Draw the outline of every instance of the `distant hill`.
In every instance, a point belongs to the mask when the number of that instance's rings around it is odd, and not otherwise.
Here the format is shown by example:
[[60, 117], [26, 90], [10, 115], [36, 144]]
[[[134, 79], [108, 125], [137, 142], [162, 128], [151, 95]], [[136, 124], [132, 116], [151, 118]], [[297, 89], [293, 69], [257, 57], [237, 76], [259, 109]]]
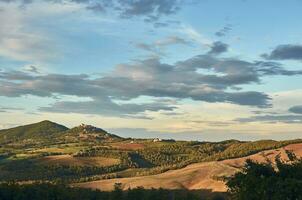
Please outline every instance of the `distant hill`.
[[81, 125], [70, 129], [66, 131], [65, 132], [62, 136], [67, 137], [72, 137], [80, 139], [103, 139], [110, 140], [122, 138], [116, 135], [112, 134], [111, 134], [104, 130], [100, 128], [95, 127], [91, 125], [81, 124]]
[[8, 140], [12, 140], [16, 139], [20, 140], [25, 139], [37, 139], [48, 138], [52, 137], [58, 133], [63, 132], [68, 130], [68, 128], [62, 125], [61, 125], [47, 120], [36, 123], [17, 127], [8, 129], [0, 130], [0, 139], [1, 141]]
[[90, 125], [81, 124], [81, 125], [70, 129], [62, 125], [47, 120], [36, 123], [8, 129], [0, 130], [0, 142], [7, 141], [15, 140], [36, 139], [51, 139], [70, 138], [73, 140], [96, 140], [94, 139], [109, 140], [119, 139], [122, 138], [116, 135], [111, 134], [104, 130]]

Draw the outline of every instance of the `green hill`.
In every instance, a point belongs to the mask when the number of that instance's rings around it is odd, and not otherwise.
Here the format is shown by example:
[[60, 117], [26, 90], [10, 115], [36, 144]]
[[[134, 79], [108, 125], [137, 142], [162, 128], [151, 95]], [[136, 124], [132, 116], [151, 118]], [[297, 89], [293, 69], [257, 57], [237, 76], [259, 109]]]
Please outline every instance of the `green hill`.
[[37, 139], [48, 138], [53, 136], [60, 132], [66, 131], [69, 129], [68, 128], [62, 125], [49, 121], [45, 120], [37, 123], [17, 127], [8, 129], [0, 130], [0, 139], [1, 141], [12, 140], [19, 139], [17, 140], [28, 139]]
[[116, 135], [112, 134], [111, 134], [104, 130], [100, 128], [95, 127], [90, 125], [81, 124], [81, 125], [70, 129], [65, 132], [62, 136], [66, 137], [67, 136], [78, 138], [86, 139], [90, 139], [94, 140], [95, 139], [104, 139], [111, 140], [120, 138], [122, 138]]

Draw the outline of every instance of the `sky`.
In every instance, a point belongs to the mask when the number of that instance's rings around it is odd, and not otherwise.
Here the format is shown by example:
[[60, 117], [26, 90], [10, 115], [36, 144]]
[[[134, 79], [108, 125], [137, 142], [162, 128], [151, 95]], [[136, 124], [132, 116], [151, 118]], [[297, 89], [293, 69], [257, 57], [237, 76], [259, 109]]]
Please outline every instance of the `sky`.
[[125, 137], [154, 138], [170, 138], [182, 140], [219, 141], [229, 139], [249, 140], [270, 139], [279, 140], [301, 138], [302, 122], [302, 37], [301, 14], [302, 0], [232, 0], [228, 1], [210, 0], [0, 0], [0, 129], [42, 121], [49, 120], [71, 127], [84, 123], [94, 125]]

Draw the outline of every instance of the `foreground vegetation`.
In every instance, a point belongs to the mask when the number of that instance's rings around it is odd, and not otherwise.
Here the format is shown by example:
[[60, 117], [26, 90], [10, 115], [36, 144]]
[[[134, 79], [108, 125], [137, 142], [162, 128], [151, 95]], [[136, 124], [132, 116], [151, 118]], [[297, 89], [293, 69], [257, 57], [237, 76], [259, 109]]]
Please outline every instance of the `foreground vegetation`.
[[278, 157], [275, 165], [271, 164], [261, 164], [250, 161], [247, 162], [243, 171], [238, 173], [227, 181], [227, 185], [229, 188], [229, 192], [234, 200], [277, 200], [302, 200], [302, 160], [297, 160], [293, 154], [291, 158], [292, 162], [290, 163], [283, 163]]
[[[38, 183], [34, 184], [24, 185], [15, 184], [11, 183], [12, 184], [0, 184], [0, 199], [3, 200], [47, 200], [196, 200], [211, 199], [215, 200], [224, 199], [225, 194], [213, 193], [206, 191], [200, 192], [202, 191], [173, 190], [155, 189], [147, 190], [143, 188], [138, 188], [130, 189], [126, 191], [121, 190], [120, 185], [116, 184], [114, 191], [110, 192], [105, 192], [97, 190], [84, 189], [78, 188], [73, 188], [63, 185], [44, 184]], [[203, 197], [204, 195], [209, 197]]]

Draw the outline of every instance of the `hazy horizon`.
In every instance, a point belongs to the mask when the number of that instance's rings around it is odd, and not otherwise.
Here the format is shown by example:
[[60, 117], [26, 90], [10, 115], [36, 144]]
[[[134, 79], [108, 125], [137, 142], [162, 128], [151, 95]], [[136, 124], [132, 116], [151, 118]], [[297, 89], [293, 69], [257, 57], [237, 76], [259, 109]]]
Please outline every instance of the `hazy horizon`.
[[266, 1], [234, 0], [230, 2], [213, 1], [181, 0], [69, 0], [63, 1], [31, 0], [0, 0], [0, 129], [8, 128], [48, 120], [70, 127], [76, 126], [82, 123], [94, 125], [124, 137], [158, 138], [169, 138], [185, 140], [218, 141], [230, 139], [249, 140], [271, 139], [278, 140], [301, 138], [302, 122], [302, 28], [300, 24], [302, 2], [294, 0], [286, 1]]
[[[167, 140], [172, 139], [179, 141], [190, 141], [213, 142], [220, 142], [228, 140], [252, 141], [265, 140], [278, 140], [276, 141], [300, 139], [294, 135], [291, 136], [287, 135], [283, 135], [283, 137], [279, 135], [276, 137], [271, 137], [270, 135], [254, 136], [256, 137], [237, 134], [236, 133], [232, 134], [233, 138], [228, 135], [222, 136], [219, 134], [215, 135], [210, 133], [203, 133], [201, 136], [200, 132], [192, 132], [186, 133], [188, 132], [178, 133], [171, 133], [153, 132], [138, 128], [137, 129], [125, 128], [119, 128], [115, 129], [106, 129], [105, 131], [109, 132], [110, 134], [114, 134], [124, 138], [143, 139], [151, 139], [158, 138]], [[30, 124], [23, 124], [21, 125], [13, 125], [10, 127], [5, 128], [7, 129], [12, 129], [21, 126], [32, 125]], [[68, 128], [71, 129], [82, 125], [83, 123], [72, 126], [66, 126]], [[51, 122], [65, 126], [64, 124], [59, 122], [51, 121]], [[84, 124], [89, 125], [99, 128], [103, 128], [92, 124]], [[43, 121], [31, 123], [34, 124], [39, 123], [44, 121], [48, 121], [50, 120], [43, 120]], [[6, 129], [0, 129], [1, 131]]]

